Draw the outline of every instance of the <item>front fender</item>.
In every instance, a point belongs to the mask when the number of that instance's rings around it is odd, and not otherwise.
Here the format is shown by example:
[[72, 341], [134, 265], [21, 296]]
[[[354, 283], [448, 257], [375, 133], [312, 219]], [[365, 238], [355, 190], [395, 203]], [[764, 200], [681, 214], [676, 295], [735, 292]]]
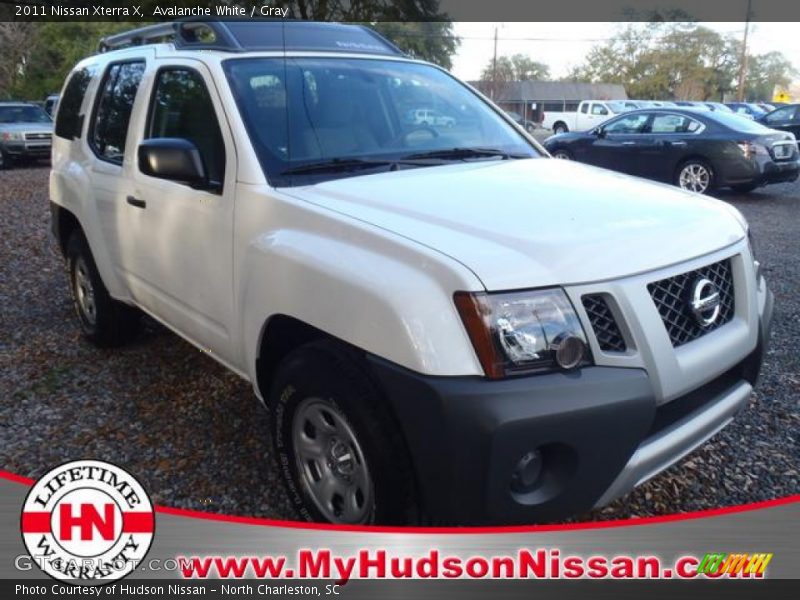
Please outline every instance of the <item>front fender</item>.
[[[237, 276], [244, 359], [252, 379], [256, 381], [255, 366], [265, 325], [274, 314], [290, 316], [375, 355], [417, 372], [432, 375], [483, 375], [482, 370], [453, 302], [453, 293], [458, 290], [478, 291], [483, 289], [477, 277], [464, 266], [436, 251], [370, 225], [298, 199], [278, 196], [273, 189], [269, 198], [252, 186], [237, 196], [237, 239], [250, 236], [240, 248], [237, 240]], [[265, 223], [271, 224], [269, 230], [257, 231]]]

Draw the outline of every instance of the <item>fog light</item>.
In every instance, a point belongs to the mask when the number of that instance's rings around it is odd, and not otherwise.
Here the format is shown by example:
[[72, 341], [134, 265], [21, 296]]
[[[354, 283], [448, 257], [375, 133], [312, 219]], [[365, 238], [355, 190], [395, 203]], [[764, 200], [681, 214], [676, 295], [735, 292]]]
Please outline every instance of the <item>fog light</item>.
[[512, 491], [520, 494], [524, 494], [533, 490], [539, 483], [540, 477], [542, 473], [543, 463], [543, 457], [541, 452], [537, 449], [527, 453], [521, 458], [512, 472], [511, 483], [511, 487]]
[[554, 354], [555, 361], [561, 368], [566, 370], [573, 369], [582, 363], [586, 350], [586, 346], [582, 339], [572, 334], [561, 334], [553, 340], [550, 345], [550, 349]]

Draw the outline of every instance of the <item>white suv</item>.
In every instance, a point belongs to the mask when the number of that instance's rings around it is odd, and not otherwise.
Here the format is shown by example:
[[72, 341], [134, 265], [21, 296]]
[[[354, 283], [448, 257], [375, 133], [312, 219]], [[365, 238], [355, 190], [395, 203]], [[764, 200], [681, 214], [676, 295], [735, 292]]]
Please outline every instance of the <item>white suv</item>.
[[[191, 21], [155, 26], [105, 39], [101, 52], [80, 62], [69, 77], [59, 103], [51, 177], [52, 225], [66, 260], [79, 321], [87, 337], [99, 345], [117, 345], [135, 334], [141, 311], [161, 322], [250, 382], [269, 410], [275, 455], [295, 506], [305, 519], [343, 523], [508, 523], [557, 519], [609, 502], [673, 463], [725, 426], [748, 401], [767, 337], [773, 301], [750, 247], [747, 224], [737, 211], [720, 201], [550, 157], [497, 107], [437, 66], [407, 58], [386, 40], [363, 27], [302, 22]], [[425, 101], [466, 116], [446, 131], [409, 123], [402, 117]]]

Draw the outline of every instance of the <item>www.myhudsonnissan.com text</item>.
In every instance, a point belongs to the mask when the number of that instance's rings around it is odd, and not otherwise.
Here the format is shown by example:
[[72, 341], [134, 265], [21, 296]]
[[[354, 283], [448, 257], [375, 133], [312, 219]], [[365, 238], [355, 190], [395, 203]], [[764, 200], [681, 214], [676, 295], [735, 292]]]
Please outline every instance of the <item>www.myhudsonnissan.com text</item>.
[[[573, 579], [583, 578], [600, 579], [691, 579], [699, 577], [714, 578], [762, 578], [774, 554], [765, 552], [749, 553], [708, 552], [704, 556], [684, 555], [668, 562], [657, 556], [617, 555], [613, 556], [564, 554], [558, 549], [521, 549], [514, 555], [475, 556], [467, 557], [445, 554], [437, 550], [414, 556], [393, 555], [384, 550], [361, 550], [354, 555], [337, 556], [327, 549], [300, 549], [292, 566], [286, 556], [179, 556], [173, 559], [152, 559], [135, 566], [142, 571], [174, 571], [189, 579], [225, 578], [314, 579], [333, 579], [342, 584], [351, 579]], [[101, 578], [104, 566], [95, 564], [89, 559], [71, 566], [77, 578], [92, 579], [93, 572]], [[25, 555], [17, 557], [15, 568], [24, 571], [35, 567], [34, 559]]]

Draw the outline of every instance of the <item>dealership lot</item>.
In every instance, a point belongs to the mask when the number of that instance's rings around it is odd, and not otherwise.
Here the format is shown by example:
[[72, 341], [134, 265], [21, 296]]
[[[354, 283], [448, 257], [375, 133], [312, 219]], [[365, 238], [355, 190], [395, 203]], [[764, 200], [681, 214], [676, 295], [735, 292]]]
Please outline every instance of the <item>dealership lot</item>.
[[[136, 473], [157, 503], [200, 510], [275, 518], [295, 518], [270, 454], [265, 410], [255, 401], [250, 386], [175, 335], [152, 323], [134, 344], [118, 350], [98, 350], [81, 339], [67, 292], [61, 260], [48, 234], [47, 167], [0, 172], [0, 302], [3, 308], [0, 324], [0, 468], [35, 478], [57, 463], [90, 456], [112, 461]], [[797, 438], [800, 427], [800, 252], [797, 233], [800, 222], [800, 182], [761, 189], [747, 195], [721, 194], [747, 216], [756, 238], [758, 258], [765, 263], [769, 282], [777, 297], [773, 342], [759, 387], [746, 411], [714, 440], [631, 495], [594, 514], [583, 515], [581, 519], [643, 516], [709, 508], [800, 493], [800, 449]]]

